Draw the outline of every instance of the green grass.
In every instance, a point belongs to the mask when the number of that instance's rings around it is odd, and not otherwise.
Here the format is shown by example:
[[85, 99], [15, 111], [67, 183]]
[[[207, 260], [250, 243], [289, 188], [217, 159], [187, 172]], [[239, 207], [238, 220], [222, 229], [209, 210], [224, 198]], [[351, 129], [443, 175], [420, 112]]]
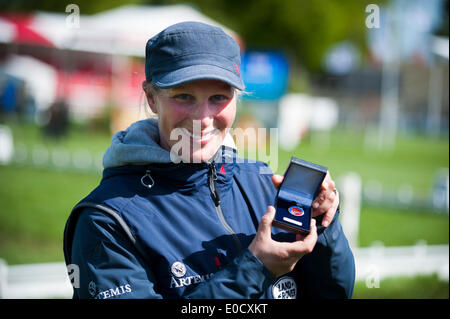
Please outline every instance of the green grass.
[[[62, 260], [61, 244], [63, 227], [68, 214], [73, 206], [96, 186], [100, 179], [99, 173], [84, 174], [75, 170], [56, 170], [44, 167], [39, 168], [27, 166], [12, 165], [0, 167], [0, 258], [4, 258], [10, 263]], [[394, 152], [384, 152], [364, 147], [364, 136], [363, 132], [338, 129], [328, 135], [320, 134], [310, 134], [292, 153], [281, 150], [275, 154], [278, 160], [276, 167], [271, 167], [278, 173], [283, 173], [292, 155], [327, 166], [335, 180], [343, 174], [353, 171], [361, 175], [363, 181], [378, 180], [388, 189], [394, 189], [406, 183], [411, 185], [415, 192], [429, 194], [436, 172], [442, 167], [448, 167], [448, 139], [435, 139], [399, 136]], [[375, 207], [364, 205], [361, 211], [359, 245], [368, 247], [374, 241], [381, 241], [386, 245], [413, 245], [419, 240], [424, 240], [429, 244], [448, 244], [449, 226], [448, 215], [424, 214], [410, 212], [390, 207]], [[110, 133], [103, 131], [94, 131], [86, 126], [72, 125], [68, 136], [61, 140], [57, 140], [45, 138], [40, 127], [16, 123], [8, 123], [12, 129], [15, 143], [30, 146], [43, 145], [51, 149], [65, 148], [69, 150], [87, 149], [95, 154], [103, 153], [110, 141]]]
[[449, 219], [448, 215], [442, 215], [402, 211], [404, 210], [387, 209], [367, 206], [363, 206], [361, 210], [359, 234], [359, 246], [364, 247], [370, 246], [375, 241], [380, 241], [389, 246], [396, 246], [415, 245], [419, 241], [424, 241], [429, 245], [449, 244]]
[[435, 175], [440, 168], [448, 168], [449, 158], [449, 144], [448, 139], [433, 139], [422, 137], [398, 136], [395, 151], [381, 151], [373, 147], [365, 148], [364, 132], [339, 129], [327, 136], [322, 133], [317, 133], [304, 139], [293, 152], [280, 151], [277, 172], [282, 174], [287, 166], [291, 155], [299, 157], [328, 167], [332, 176], [335, 178], [351, 171], [359, 174], [363, 181], [376, 180], [381, 182], [386, 189], [395, 190], [403, 184], [410, 184], [416, 193], [423, 193], [428, 194], [432, 186]]
[[[98, 184], [100, 177], [99, 172], [82, 173], [76, 170], [57, 170], [46, 167], [34, 167], [26, 165], [14, 164], [0, 167], [0, 256], [10, 264], [63, 261], [62, 238], [65, 222], [72, 207]], [[283, 174], [291, 156], [296, 156], [328, 167], [334, 179], [350, 171], [357, 172], [364, 182], [376, 180], [382, 183], [385, 189], [394, 191], [403, 184], [412, 185], [415, 194], [429, 194], [436, 172], [443, 167], [448, 168], [449, 154], [448, 139], [430, 139], [422, 137], [411, 137], [399, 136], [395, 151], [387, 152], [364, 148], [364, 133], [339, 129], [330, 134], [328, 141], [326, 135], [312, 135], [307, 138], [292, 152], [279, 151], [277, 155], [277, 167], [272, 167], [278, 174]], [[375, 207], [364, 204], [361, 209], [359, 236], [359, 246], [369, 246], [375, 241], [381, 241], [387, 246], [415, 245], [421, 239], [431, 245], [438, 244], [449, 244], [449, 216], [428, 213], [425, 209], [422, 213], [393, 207]], [[109, 144], [110, 136], [107, 132], [96, 132], [81, 126], [73, 126], [69, 135], [63, 140], [46, 139], [38, 127], [26, 125], [16, 124], [11, 126], [15, 143], [28, 146], [43, 145], [50, 149], [58, 149], [63, 147], [71, 151], [86, 149], [95, 154], [103, 153]], [[448, 282], [442, 282], [435, 276], [420, 276], [413, 278], [390, 278], [381, 281], [380, 288], [366, 288], [364, 282], [358, 282], [355, 287], [354, 298], [448, 298]]]
[[449, 282], [440, 280], [436, 275], [431, 275], [429, 276], [404, 277], [388, 278], [380, 281], [378, 288], [374, 287], [370, 288], [367, 287], [364, 281], [356, 282], [354, 290], [353, 299], [433, 299], [437, 298], [442, 299], [449, 299]]
[[100, 177], [90, 174], [84, 174], [73, 172], [61, 172], [28, 167], [10, 166], [0, 166], [0, 258], [4, 259], [10, 264], [59, 261], [63, 261], [62, 248], [62, 238], [65, 222], [73, 206], [98, 184]]
[[[100, 176], [73, 172], [63, 172], [48, 170], [39, 170], [31, 167], [9, 166], [0, 166], [0, 230], [0, 258], [6, 259], [9, 264], [35, 262], [46, 262], [63, 260], [62, 251], [62, 235], [65, 222], [72, 207], [99, 183]], [[363, 207], [360, 219], [360, 246], [368, 246], [374, 241], [381, 241], [386, 245], [413, 245], [419, 240], [425, 240], [429, 244], [448, 244], [449, 226], [448, 216], [412, 213], [369, 207]]]
[[14, 139], [14, 144], [22, 144], [28, 147], [39, 145], [45, 146], [50, 149], [57, 149], [64, 147], [65, 149], [73, 151], [81, 149], [85, 149], [94, 153], [104, 153], [108, 146], [109, 146], [111, 137], [109, 133], [103, 130], [96, 130], [87, 125], [71, 124], [67, 135], [59, 139], [46, 137], [41, 127], [34, 125], [27, 125], [15, 122], [16, 123], [6, 123], [12, 131]]

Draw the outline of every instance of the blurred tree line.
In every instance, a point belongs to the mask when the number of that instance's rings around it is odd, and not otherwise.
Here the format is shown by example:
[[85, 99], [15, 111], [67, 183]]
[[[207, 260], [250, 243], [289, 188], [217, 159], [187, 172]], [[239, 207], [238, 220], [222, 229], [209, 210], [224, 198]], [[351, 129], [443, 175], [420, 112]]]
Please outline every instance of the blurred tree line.
[[380, 0], [317, 0], [313, 1], [307, 0], [213, 0], [134, 0], [130, 1], [124, 0], [78, 0], [71, 2], [52, 0], [0, 0], [0, 10], [19, 11], [32, 11], [37, 10], [63, 12], [69, 3], [74, 3], [79, 6], [81, 14], [91, 14], [127, 4], [169, 5], [174, 4], [190, 4], [208, 16], [235, 31], [244, 39], [246, 46], [254, 48], [276, 48], [284, 51], [311, 71], [320, 69], [323, 55], [328, 47], [332, 44], [343, 40], [350, 40], [364, 50], [365, 38], [365, 19], [367, 14], [365, 10], [367, 4], [384, 2]]
[[[236, 0], [191, 0], [190, 2], [199, 8], [205, 13], [222, 24], [226, 25], [240, 34], [248, 47], [257, 48], [272, 48], [281, 49], [309, 70], [314, 71], [320, 70], [325, 52], [331, 45], [339, 41], [348, 40], [353, 42], [364, 51], [365, 47], [365, 19], [367, 14], [365, 10], [368, 3], [380, 3], [380, 1], [366, 0], [317, 0], [313, 1], [307, 0], [248, 0], [244, 1]], [[183, 1], [158, 1], [178, 3]]]
[[[148, 0], [77, 0], [73, 2], [79, 6], [81, 14], [92, 14], [127, 4], [154, 5], [189, 4], [213, 19], [235, 31], [243, 38], [247, 47], [266, 49], [274, 48], [282, 50], [309, 71], [320, 71], [324, 54], [331, 45], [340, 41], [349, 40], [359, 48], [364, 55], [366, 51], [366, 30], [365, 21], [368, 14], [365, 7], [370, 4], [384, 5], [389, 0], [269, 0]], [[0, 11], [31, 11], [40, 10], [44, 11], [65, 12], [66, 7], [70, 2], [55, 0], [0, 0]], [[445, 9], [443, 13], [443, 24], [437, 33], [448, 36], [448, 0], [445, 0]]]

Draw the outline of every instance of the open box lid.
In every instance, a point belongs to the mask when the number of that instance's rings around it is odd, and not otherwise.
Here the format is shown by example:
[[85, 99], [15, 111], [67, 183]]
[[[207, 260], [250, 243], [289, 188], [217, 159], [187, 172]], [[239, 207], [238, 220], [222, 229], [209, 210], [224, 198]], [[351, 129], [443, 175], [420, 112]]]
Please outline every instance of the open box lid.
[[294, 157], [292, 157], [289, 165], [284, 175], [283, 181], [280, 187], [280, 192], [284, 189], [290, 193], [292, 192], [301, 193], [301, 195], [311, 199], [311, 200], [315, 198], [325, 177], [328, 170], [326, 167], [316, 164]]

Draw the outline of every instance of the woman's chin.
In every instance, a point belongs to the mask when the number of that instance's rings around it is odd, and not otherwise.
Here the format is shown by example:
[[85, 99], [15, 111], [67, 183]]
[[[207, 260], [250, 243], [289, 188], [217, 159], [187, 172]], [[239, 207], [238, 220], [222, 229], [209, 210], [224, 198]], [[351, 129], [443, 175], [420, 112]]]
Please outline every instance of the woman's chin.
[[217, 149], [213, 150], [200, 150], [196, 152], [193, 152], [190, 159], [193, 163], [207, 162], [208, 161], [214, 156], [217, 150]]
[[221, 145], [223, 140], [221, 135], [215, 136], [206, 143], [199, 143], [192, 139], [182, 141], [177, 143], [172, 147], [171, 151], [176, 155], [177, 161], [181, 160], [182, 162], [187, 163], [198, 163], [210, 161], [214, 156]]

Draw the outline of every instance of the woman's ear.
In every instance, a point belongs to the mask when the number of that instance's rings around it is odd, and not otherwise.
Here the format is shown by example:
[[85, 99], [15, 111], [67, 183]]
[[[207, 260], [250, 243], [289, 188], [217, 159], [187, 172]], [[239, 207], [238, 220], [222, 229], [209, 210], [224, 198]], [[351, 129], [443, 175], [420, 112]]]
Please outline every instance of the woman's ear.
[[150, 108], [153, 113], [157, 114], [156, 99], [155, 93], [153, 89], [152, 91], [151, 85], [149, 82], [145, 81], [143, 81], [142, 86], [144, 92], [146, 96], [148, 104], [149, 104]]

